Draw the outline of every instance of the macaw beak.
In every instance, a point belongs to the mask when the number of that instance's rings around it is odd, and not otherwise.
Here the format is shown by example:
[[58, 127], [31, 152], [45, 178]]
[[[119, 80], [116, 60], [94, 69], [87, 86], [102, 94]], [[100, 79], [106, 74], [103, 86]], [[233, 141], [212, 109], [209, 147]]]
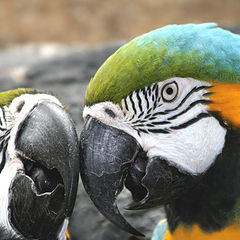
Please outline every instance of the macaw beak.
[[[70, 216], [73, 210], [77, 192], [79, 171], [79, 148], [77, 135], [72, 121], [64, 109], [60, 106], [52, 102], [46, 101], [40, 101], [32, 110], [19, 128], [15, 140], [15, 149], [16, 155], [24, 164], [24, 171], [20, 171], [13, 180], [10, 191], [10, 197], [11, 221], [17, 225], [19, 231], [28, 234], [34, 231], [33, 227], [40, 228], [42, 225], [42, 230], [38, 229], [38, 232], [43, 232], [50, 228], [52, 229], [57, 228], [62, 224], [63, 219]], [[28, 228], [26, 223], [29, 219], [30, 215], [30, 223]], [[41, 224], [37, 223], [41, 220]]]
[[135, 139], [121, 130], [106, 125], [91, 117], [89, 117], [85, 123], [80, 139], [80, 149], [81, 154], [80, 159], [80, 171], [83, 183], [86, 191], [97, 208], [105, 217], [122, 229], [132, 234], [139, 236], [144, 236], [130, 225], [121, 215], [115, 202], [118, 194], [121, 192], [129, 168], [134, 161], [134, 159], [140, 149], [139, 145]]
[[124, 184], [129, 189], [132, 195], [133, 199], [132, 203], [127, 208], [130, 210], [135, 210], [148, 208], [169, 203], [183, 193], [183, 189], [192, 182], [192, 177], [188, 174], [179, 171], [176, 167], [169, 165], [165, 159], [158, 157], [148, 158], [146, 153], [137, 142], [135, 138], [123, 131], [107, 125], [91, 117], [88, 117], [80, 137], [81, 158], [80, 163], [80, 172], [84, 186], [91, 199], [99, 211], [108, 219], [122, 229], [134, 235], [144, 236], [133, 228], [123, 217], [120, 213], [116, 205], [116, 198], [123, 188]]

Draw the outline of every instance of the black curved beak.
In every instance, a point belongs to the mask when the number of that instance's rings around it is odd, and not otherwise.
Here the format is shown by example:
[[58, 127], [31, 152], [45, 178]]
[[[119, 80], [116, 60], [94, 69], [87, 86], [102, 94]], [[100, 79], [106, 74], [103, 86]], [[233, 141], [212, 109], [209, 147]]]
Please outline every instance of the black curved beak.
[[[76, 197], [78, 183], [79, 169], [79, 149], [76, 131], [72, 121], [64, 109], [60, 106], [54, 103], [47, 101], [42, 101], [35, 106], [19, 128], [15, 142], [15, 148], [17, 155], [27, 163], [29, 174], [36, 181], [35, 183], [39, 186], [38, 193], [47, 192], [55, 192], [52, 194], [56, 196], [56, 192], [64, 192], [64, 213], [65, 217], [71, 216], [73, 209]], [[58, 191], [54, 190], [59, 185], [63, 185], [64, 189]], [[32, 165], [37, 166], [35, 169]]]
[[134, 138], [123, 131], [106, 125], [91, 117], [88, 117], [81, 134], [80, 141], [81, 156], [80, 157], [80, 171], [83, 183], [86, 191], [97, 208], [105, 217], [122, 229], [132, 234], [139, 236], [144, 236], [130, 225], [122, 216], [119, 211], [115, 202], [118, 194], [121, 192], [128, 170], [133, 163], [136, 156], [141, 147]]

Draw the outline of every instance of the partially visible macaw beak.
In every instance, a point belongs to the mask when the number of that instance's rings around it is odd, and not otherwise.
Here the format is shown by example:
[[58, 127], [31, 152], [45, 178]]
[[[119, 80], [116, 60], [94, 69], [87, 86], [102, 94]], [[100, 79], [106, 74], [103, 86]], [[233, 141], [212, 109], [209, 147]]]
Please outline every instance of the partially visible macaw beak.
[[24, 168], [19, 170], [13, 180], [9, 190], [10, 196], [9, 201], [10, 217], [10, 221], [13, 225], [23, 236], [36, 239], [56, 239], [65, 219], [71, 215], [74, 207], [77, 192], [79, 175], [79, 150], [78, 139], [74, 125], [66, 111], [60, 106], [52, 102], [46, 100], [38, 103], [29, 114], [18, 129], [15, 140], [15, 156], [23, 162]]
[[118, 194], [121, 192], [128, 170], [133, 163], [135, 158], [141, 147], [134, 138], [123, 131], [106, 125], [91, 117], [88, 117], [81, 134], [80, 145], [81, 152], [80, 159], [80, 171], [83, 183], [86, 191], [97, 208], [105, 217], [122, 229], [132, 234], [139, 236], [145, 236], [132, 227], [121, 215], [115, 202]]

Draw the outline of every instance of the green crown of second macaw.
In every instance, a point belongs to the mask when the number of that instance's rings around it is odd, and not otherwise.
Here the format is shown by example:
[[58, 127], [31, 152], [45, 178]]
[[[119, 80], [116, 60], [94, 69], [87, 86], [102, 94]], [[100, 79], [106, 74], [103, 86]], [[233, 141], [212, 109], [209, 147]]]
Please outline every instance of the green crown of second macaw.
[[219, 28], [213, 23], [200, 24], [171, 25], [153, 31], [136, 38], [120, 48], [103, 64], [91, 80], [87, 89], [83, 114], [86, 122], [82, 131], [80, 141], [81, 155], [80, 170], [84, 186], [91, 199], [102, 214], [121, 228], [136, 235], [142, 235], [123, 218], [116, 205], [116, 199], [124, 185], [130, 190], [133, 200], [128, 209], [141, 209], [161, 205], [165, 206], [167, 222], [161, 222], [152, 239], [179, 240], [239, 239], [240, 235], [239, 217], [240, 179], [240, 132], [239, 128], [240, 100], [240, 36]]

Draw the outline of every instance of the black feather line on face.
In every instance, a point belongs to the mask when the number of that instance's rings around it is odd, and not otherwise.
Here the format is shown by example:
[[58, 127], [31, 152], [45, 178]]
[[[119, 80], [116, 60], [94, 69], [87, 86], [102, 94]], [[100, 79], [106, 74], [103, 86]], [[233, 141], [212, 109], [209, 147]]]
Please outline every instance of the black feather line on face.
[[5, 141], [2, 141], [0, 145], [1, 154], [0, 157], [1, 157], [0, 162], [0, 174], [1, 172], [4, 167], [6, 162], [6, 158], [7, 144]]
[[179, 104], [179, 105], [172, 109], [169, 109], [162, 112], [158, 112], [153, 114], [152, 116], [163, 115], [165, 115], [173, 111], [175, 111], [181, 107], [192, 94], [201, 90], [210, 87], [208, 86], [202, 86], [198, 87], [194, 87], [182, 100]]
[[134, 113], [135, 116], [137, 112], [137, 110], [136, 112], [135, 104], [132, 98], [132, 92], [129, 96], [132, 106]]
[[1, 123], [0, 130], [1, 131], [3, 135], [0, 138], [0, 172], [1, 172], [5, 165], [6, 161], [6, 153], [9, 137], [10, 139], [9, 133], [10, 135], [10, 130], [3, 127], [1, 126], [5, 125], [6, 119], [5, 120], [5, 115], [3, 109], [0, 109], [2, 112], [3, 119], [1, 119]]
[[136, 94], [138, 101], [138, 105], [141, 112], [143, 111], [142, 106], [142, 102], [141, 98], [139, 94], [139, 91], [137, 91]]
[[177, 130], [185, 128], [191, 125], [204, 118], [210, 117], [212, 116], [208, 113], [200, 113], [197, 117], [193, 118], [190, 120], [184, 123], [177, 126], [171, 127], [172, 130]]
[[[138, 116], [138, 119], [142, 117], [144, 113], [145, 112], [141, 112]], [[135, 122], [140, 122], [138, 120], [136, 121]], [[133, 122], [133, 123], [134, 123], [134, 122]]]
[[184, 110], [178, 114], [175, 115], [167, 119], [169, 120], [173, 120], [177, 118], [187, 112], [191, 109], [198, 104], [208, 104], [212, 101], [208, 100], [200, 99], [202, 100], [198, 100], [190, 104], [189, 107]]
[[125, 106], [127, 111], [129, 111], [128, 105], [125, 97], [124, 100]]
[[144, 96], [147, 104], [146, 108], [148, 109], [150, 104], [149, 105], [148, 95], [147, 97], [147, 93], [144, 89]]
[[157, 133], [168, 134], [171, 132], [167, 129], [148, 129], [148, 132]]
[[148, 87], [147, 88], [148, 96], [150, 96], [152, 91], [150, 86]]
[[4, 112], [3, 108], [0, 107], [0, 110], [2, 114], [2, 118], [0, 118], [0, 131], [5, 131], [8, 130], [4, 127], [2, 126], [4, 126], [6, 122], [5, 111]]

